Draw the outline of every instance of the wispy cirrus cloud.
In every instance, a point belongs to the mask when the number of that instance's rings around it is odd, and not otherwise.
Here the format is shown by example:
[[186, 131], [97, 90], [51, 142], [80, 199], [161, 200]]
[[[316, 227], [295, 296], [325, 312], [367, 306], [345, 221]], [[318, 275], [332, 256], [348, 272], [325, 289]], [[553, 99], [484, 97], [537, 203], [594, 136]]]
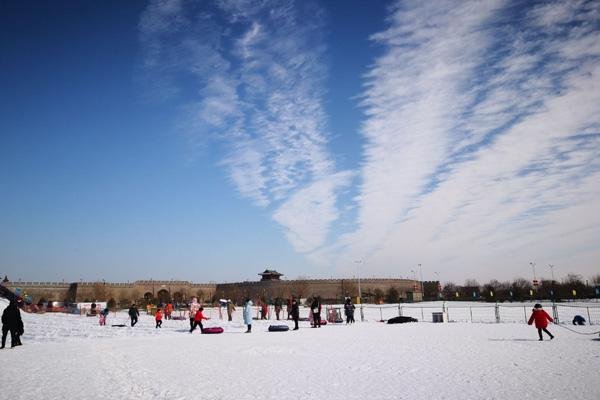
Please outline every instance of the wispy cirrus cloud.
[[[338, 218], [339, 212], [336, 203], [337, 192], [350, 182], [350, 172], [338, 172], [327, 149], [328, 135], [323, 105], [325, 93], [323, 88], [327, 72], [322, 60], [325, 49], [322, 38], [322, 19], [320, 9], [310, 2], [239, 0], [222, 0], [201, 5], [183, 1], [154, 1], [145, 11], [140, 22], [140, 35], [146, 54], [146, 65], [171, 82], [176, 94], [188, 100], [193, 131], [225, 143], [226, 153], [221, 164], [229, 170], [230, 179], [240, 193], [260, 206], [273, 209], [273, 219], [282, 225], [292, 245], [300, 252], [310, 252], [323, 245], [332, 222]], [[300, 215], [319, 215], [319, 221], [297, 217]]]
[[487, 276], [514, 276], [533, 258], [593, 272], [593, 263], [600, 255], [594, 245], [600, 238], [600, 128], [600, 28], [600, 5], [596, 2], [549, 2], [541, 5], [508, 1], [471, 2], [399, 2], [391, 11], [388, 29], [372, 37], [385, 48], [368, 73], [363, 103], [367, 116], [362, 130], [367, 144], [359, 199], [358, 229], [340, 239], [338, 245], [347, 249], [343, 258], [368, 258], [371, 271], [405, 273], [418, 262], [446, 272], [446, 276], [482, 276], [479, 268], [489, 266]]

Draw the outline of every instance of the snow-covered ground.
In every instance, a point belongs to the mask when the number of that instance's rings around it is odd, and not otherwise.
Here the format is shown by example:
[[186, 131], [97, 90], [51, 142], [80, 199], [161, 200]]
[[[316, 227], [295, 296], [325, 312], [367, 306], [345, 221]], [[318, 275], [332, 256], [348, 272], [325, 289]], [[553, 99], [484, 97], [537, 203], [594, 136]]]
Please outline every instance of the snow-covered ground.
[[[99, 326], [97, 318], [62, 314], [22, 315], [25, 327], [22, 347], [0, 350], [0, 398], [7, 399], [299, 399], [600, 399], [600, 342], [597, 335], [580, 335], [555, 325], [548, 327], [556, 336], [556, 340], [538, 342], [536, 329], [521, 323], [474, 323], [462, 322], [439, 324], [425, 322], [397, 325], [378, 323], [379, 311], [376, 307], [366, 311], [367, 322], [350, 325], [330, 325], [311, 330], [307, 322], [301, 322], [301, 330], [294, 332], [268, 333], [266, 328], [275, 321], [254, 321], [252, 334], [244, 334], [245, 327], [241, 322], [241, 310], [236, 311], [233, 323], [211, 318], [204, 326], [223, 326], [226, 333], [219, 335], [188, 334], [188, 321], [164, 321], [162, 329], [155, 329], [152, 316], [142, 315], [136, 328], [109, 326], [127, 322], [126, 312], [111, 313], [105, 327]], [[581, 332], [599, 331], [598, 325], [578, 327]], [[0, 311], [8, 304], [0, 299]]]

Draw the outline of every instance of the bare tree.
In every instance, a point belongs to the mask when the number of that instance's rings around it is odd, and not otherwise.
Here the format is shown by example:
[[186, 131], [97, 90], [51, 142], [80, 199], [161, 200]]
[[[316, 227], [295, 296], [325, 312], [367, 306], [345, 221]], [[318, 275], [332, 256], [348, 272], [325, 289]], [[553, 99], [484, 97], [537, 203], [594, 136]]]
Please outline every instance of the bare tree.
[[582, 276], [577, 274], [571, 273], [569, 273], [563, 280], [564, 283], [570, 285], [579, 285], [583, 284], [583, 280]]

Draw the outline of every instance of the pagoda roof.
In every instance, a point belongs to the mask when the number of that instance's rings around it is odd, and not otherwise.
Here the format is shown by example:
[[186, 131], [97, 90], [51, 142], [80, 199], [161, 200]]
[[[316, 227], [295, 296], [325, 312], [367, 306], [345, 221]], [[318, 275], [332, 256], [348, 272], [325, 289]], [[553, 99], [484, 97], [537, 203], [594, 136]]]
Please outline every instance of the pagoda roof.
[[280, 273], [275, 270], [273, 270], [265, 269], [265, 271], [261, 273], [257, 274], [263, 276], [267, 275], [274, 276], [274, 275], [278, 276], [282, 276], [284, 275]]

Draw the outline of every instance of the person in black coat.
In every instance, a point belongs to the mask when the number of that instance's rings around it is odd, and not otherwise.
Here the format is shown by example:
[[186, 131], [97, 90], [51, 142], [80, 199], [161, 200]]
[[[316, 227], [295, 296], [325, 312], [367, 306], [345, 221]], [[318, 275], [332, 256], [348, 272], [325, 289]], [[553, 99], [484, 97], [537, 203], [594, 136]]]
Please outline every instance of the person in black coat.
[[19, 308], [17, 306], [16, 302], [11, 301], [8, 307], [4, 311], [1, 318], [2, 324], [2, 330], [1, 349], [5, 348], [6, 338], [9, 330], [11, 334], [11, 347], [13, 347], [21, 345], [20, 336], [24, 333], [23, 324], [21, 317]]
[[354, 317], [354, 313], [355, 307], [353, 303], [352, 302], [351, 298], [347, 298], [344, 307], [344, 309], [346, 317], [346, 323], [348, 324], [353, 323], [355, 322]]
[[320, 328], [321, 326], [321, 304], [318, 297], [314, 297], [311, 307], [311, 311], [313, 315], [313, 328]]
[[297, 300], [294, 298], [291, 303], [291, 309], [290, 314], [294, 322], [295, 326], [293, 330], [298, 330], [299, 312], [299, 306]]
[[132, 304], [128, 312], [131, 319], [131, 327], [133, 327], [138, 321], [139, 311], [135, 304]]

